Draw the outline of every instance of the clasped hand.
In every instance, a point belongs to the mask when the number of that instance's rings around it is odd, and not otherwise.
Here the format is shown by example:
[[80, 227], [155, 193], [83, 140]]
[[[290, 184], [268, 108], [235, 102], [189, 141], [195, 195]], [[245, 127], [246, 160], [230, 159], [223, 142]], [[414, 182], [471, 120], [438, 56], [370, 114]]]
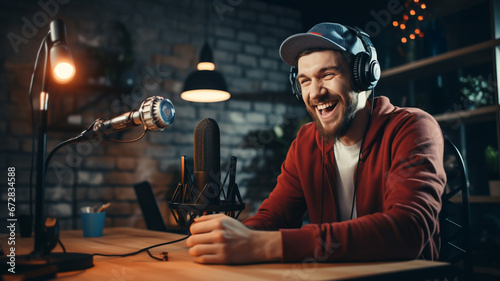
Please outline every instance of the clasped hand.
[[213, 215], [206, 215], [195, 219], [190, 228], [191, 235], [186, 242], [187, 246], [190, 247], [189, 254], [193, 256], [195, 261], [200, 263], [221, 264], [237, 264], [254, 263], [281, 259], [281, 235], [279, 232], [257, 231], [250, 229], [237, 220], [228, 216], [221, 214], [215, 214]]

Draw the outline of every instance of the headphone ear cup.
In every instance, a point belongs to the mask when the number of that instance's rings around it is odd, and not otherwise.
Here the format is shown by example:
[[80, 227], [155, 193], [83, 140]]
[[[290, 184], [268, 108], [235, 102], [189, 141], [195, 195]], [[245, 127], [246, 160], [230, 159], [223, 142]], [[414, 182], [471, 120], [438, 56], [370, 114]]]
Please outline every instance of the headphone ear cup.
[[297, 80], [295, 80], [293, 87], [293, 91], [296, 97], [299, 101], [303, 101], [302, 97], [301, 88]]
[[302, 101], [302, 97], [300, 85], [298, 83], [297, 78], [296, 80], [297, 72], [298, 72], [297, 67], [293, 66], [292, 66], [290, 70], [290, 72], [289, 79], [291, 84], [292, 92], [296, 97], [299, 101]]
[[364, 52], [359, 52], [355, 57], [353, 63], [353, 77], [355, 84], [356, 87], [358, 91], [365, 91], [371, 88], [367, 80], [367, 74], [365, 71], [366, 67], [370, 60], [370, 57], [368, 53]]

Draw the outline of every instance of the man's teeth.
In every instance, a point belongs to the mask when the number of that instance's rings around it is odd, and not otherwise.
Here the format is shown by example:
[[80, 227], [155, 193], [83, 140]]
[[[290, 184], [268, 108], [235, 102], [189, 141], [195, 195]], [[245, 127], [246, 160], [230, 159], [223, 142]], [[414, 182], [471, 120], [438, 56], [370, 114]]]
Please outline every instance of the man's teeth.
[[332, 102], [324, 104], [322, 104], [317, 106], [318, 111], [319, 110], [322, 110], [332, 106], [335, 104]]

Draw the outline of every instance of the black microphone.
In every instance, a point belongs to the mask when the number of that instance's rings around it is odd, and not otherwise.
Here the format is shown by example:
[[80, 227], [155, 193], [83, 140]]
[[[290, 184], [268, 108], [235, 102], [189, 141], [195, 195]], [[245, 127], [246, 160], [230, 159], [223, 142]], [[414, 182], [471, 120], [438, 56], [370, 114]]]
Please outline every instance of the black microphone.
[[[194, 169], [193, 178], [191, 178], [186, 162], [186, 156], [181, 156], [181, 181], [178, 185], [168, 205], [177, 223], [182, 226], [189, 226], [194, 220], [198, 216], [209, 213], [223, 212], [227, 215], [236, 219], [245, 207], [235, 179], [236, 167], [236, 157], [232, 156], [228, 171], [224, 180], [221, 182], [220, 155], [220, 132], [219, 127], [216, 121], [207, 117], [199, 122], [194, 131]], [[226, 181], [229, 177], [228, 185], [226, 187]]]
[[160, 96], [153, 96], [148, 98], [143, 102], [138, 110], [125, 113], [109, 120], [97, 119], [84, 133], [84, 137], [93, 138], [100, 135], [112, 133], [130, 128], [143, 124], [147, 130], [154, 131], [162, 131], [174, 122], [175, 114], [175, 109], [171, 101]]
[[194, 184], [197, 189], [202, 195], [201, 203], [213, 205], [219, 204], [219, 193], [221, 184], [220, 169], [220, 132], [218, 124], [214, 119], [208, 118], [201, 120], [195, 128], [194, 133]]

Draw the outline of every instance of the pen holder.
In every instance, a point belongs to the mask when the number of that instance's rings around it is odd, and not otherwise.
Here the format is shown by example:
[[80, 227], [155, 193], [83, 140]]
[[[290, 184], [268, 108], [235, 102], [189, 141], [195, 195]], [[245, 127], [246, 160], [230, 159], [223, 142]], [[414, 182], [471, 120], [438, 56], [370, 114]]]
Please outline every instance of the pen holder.
[[102, 236], [105, 220], [106, 213], [104, 212], [97, 212], [95, 213], [81, 213], [81, 219], [82, 223], [83, 235], [85, 237], [98, 237]]

